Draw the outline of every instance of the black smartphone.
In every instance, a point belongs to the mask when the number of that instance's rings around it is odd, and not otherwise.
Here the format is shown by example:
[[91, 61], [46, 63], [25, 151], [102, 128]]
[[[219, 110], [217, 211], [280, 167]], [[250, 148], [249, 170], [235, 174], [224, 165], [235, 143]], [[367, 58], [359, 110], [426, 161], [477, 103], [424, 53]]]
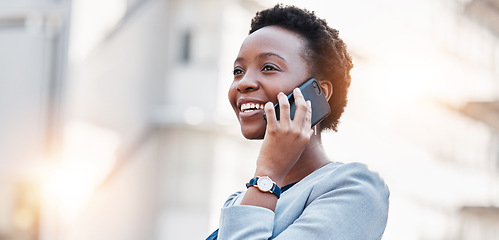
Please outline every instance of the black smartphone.
[[[314, 78], [311, 78], [301, 85], [299, 87], [306, 101], [309, 100], [311, 101], [312, 111], [312, 117], [311, 122], [313, 127], [318, 123], [328, 116], [330, 112], [330, 108], [327, 100], [318, 81]], [[296, 108], [293, 93], [292, 93], [287, 96], [290, 104], [290, 118], [294, 119]], [[280, 110], [278, 102], [274, 107], [275, 109], [277, 121], [280, 119]], [[263, 116], [266, 121], [266, 116], [265, 112]]]

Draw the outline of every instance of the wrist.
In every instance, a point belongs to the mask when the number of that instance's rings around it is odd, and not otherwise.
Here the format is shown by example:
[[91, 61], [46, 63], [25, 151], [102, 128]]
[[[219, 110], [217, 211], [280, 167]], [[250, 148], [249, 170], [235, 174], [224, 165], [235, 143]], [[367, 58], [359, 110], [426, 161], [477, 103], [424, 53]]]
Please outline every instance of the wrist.
[[270, 178], [280, 187], [282, 186], [286, 173], [279, 171], [273, 171], [268, 169], [262, 168], [258, 168], [257, 166], [254, 177], [261, 176], [267, 176]]

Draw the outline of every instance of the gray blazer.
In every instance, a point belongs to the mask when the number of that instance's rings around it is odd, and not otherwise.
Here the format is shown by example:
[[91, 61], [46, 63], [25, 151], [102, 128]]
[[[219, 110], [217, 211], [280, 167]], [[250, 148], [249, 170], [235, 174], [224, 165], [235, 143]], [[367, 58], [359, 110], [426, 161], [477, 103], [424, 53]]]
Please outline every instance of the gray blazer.
[[244, 191], [231, 195], [222, 209], [218, 236], [218, 240], [257, 240], [264, 239], [301, 240], [344, 239], [358, 240], [381, 239], [387, 223], [389, 200], [389, 190], [381, 177], [376, 173], [369, 170], [366, 165], [359, 163], [350, 163], [346, 164], [335, 162], [322, 167], [309, 175], [283, 193], [277, 203], [275, 212], [265, 208], [253, 206], [244, 206], [239, 205], [244, 195]]

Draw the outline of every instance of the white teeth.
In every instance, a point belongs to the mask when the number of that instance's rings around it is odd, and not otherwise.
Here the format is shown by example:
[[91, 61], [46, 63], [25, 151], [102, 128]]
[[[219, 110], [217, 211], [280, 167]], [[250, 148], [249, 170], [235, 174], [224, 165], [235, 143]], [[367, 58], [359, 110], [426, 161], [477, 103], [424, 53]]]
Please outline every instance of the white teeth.
[[247, 112], [256, 110], [265, 108], [264, 107], [264, 104], [252, 103], [244, 103], [246, 104], [242, 104], [240, 108], [242, 112]]

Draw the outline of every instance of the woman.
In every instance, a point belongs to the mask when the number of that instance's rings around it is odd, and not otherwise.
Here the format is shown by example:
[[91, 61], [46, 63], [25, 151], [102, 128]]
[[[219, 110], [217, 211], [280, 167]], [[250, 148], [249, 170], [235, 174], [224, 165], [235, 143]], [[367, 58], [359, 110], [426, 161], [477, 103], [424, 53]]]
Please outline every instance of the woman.
[[[328, 160], [321, 142], [321, 132], [328, 129], [336, 131], [339, 120], [347, 101], [347, 91], [350, 84], [350, 70], [353, 66], [345, 45], [338, 35], [338, 31], [327, 26], [325, 21], [316, 17], [314, 13], [291, 6], [277, 6], [257, 13], [252, 21], [250, 33], [243, 43], [234, 64], [234, 80], [229, 91], [229, 100], [239, 120], [243, 136], [248, 139], [263, 139], [254, 176], [248, 183], [246, 191], [233, 194], [227, 201], [222, 210], [219, 229], [207, 239], [287, 239], [380, 239], [385, 229], [388, 212], [388, 188], [378, 174], [369, 171], [365, 165], [358, 163], [345, 164]], [[311, 103], [305, 100], [297, 87], [310, 78], [318, 79], [332, 112], [312, 130], [311, 126]], [[296, 106], [294, 118], [290, 119], [290, 103], [285, 95], [293, 92]], [[276, 120], [275, 103], [280, 105], [280, 120]], [[266, 120], [262, 117], [265, 112]]]

